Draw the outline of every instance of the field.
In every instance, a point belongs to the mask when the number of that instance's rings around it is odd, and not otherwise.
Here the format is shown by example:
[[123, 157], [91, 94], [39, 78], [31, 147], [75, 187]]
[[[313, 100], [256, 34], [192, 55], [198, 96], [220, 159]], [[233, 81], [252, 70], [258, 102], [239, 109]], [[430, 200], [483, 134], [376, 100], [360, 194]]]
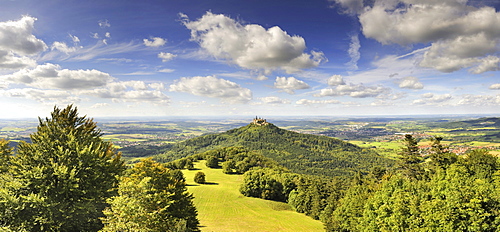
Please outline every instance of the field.
[[[242, 182], [242, 175], [227, 175], [222, 173], [222, 169], [210, 169], [205, 166], [205, 161], [201, 161], [194, 164], [197, 170], [184, 170], [183, 172], [189, 185], [187, 190], [195, 196], [194, 202], [198, 210], [198, 217], [200, 221], [202, 231], [215, 231], [219, 232], [230, 231], [248, 232], [261, 231], [306, 231], [310, 232], [319, 231], [325, 231], [321, 222], [294, 211], [285, 203], [277, 202], [254, 198], [245, 197], [238, 191], [239, 187]], [[206, 180], [208, 184], [201, 185], [194, 183], [193, 179], [196, 172], [201, 171], [206, 174]]]

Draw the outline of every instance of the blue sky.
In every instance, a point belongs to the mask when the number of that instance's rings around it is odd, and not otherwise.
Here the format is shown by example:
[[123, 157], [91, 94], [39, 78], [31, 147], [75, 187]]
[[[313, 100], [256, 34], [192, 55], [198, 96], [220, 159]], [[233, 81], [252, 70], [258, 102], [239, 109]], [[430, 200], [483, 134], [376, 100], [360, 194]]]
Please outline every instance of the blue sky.
[[0, 118], [47, 116], [54, 106], [76, 105], [82, 113], [94, 117], [111, 116], [154, 116], [295, 115], [397, 115], [420, 114], [500, 114], [500, 5], [498, 1], [434, 0], [312, 0], [304, 1], [282, 0], [217, 1], [213, 0], [119, 1], [62, 1], [0, 0], [0, 107]]

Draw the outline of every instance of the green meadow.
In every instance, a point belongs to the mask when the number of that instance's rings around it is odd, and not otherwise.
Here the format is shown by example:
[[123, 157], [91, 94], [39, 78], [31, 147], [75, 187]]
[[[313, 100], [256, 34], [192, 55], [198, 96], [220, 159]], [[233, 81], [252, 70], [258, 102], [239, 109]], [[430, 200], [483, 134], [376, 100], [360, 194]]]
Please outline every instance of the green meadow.
[[[239, 191], [239, 187], [243, 179], [243, 175], [229, 175], [222, 173], [222, 169], [210, 169], [205, 166], [205, 161], [195, 162], [195, 170], [183, 170], [188, 186], [188, 191], [192, 193], [195, 197], [194, 202], [197, 208], [202, 232], [203, 231], [215, 231], [219, 232], [230, 231], [247, 232], [264, 231], [306, 231], [310, 232], [319, 231], [325, 231], [321, 222], [299, 213], [293, 211], [288, 204], [243, 196]], [[203, 185], [197, 184], [193, 181], [195, 173], [200, 171], [204, 172], [208, 183]]]

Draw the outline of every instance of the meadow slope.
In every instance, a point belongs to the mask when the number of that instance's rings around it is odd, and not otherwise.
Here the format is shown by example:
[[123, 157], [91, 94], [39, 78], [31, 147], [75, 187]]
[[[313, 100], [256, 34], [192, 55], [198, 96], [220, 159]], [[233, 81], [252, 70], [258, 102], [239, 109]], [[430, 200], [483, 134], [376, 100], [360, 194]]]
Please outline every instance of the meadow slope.
[[[219, 232], [230, 231], [247, 232], [264, 231], [325, 231], [321, 222], [294, 211], [285, 203], [271, 201], [243, 196], [239, 191], [239, 187], [242, 182], [242, 175], [231, 175], [223, 174], [221, 169], [210, 169], [205, 166], [205, 161], [195, 162], [195, 170], [183, 170], [188, 186], [188, 191], [192, 193], [195, 197], [194, 202], [198, 210], [198, 217], [200, 221], [202, 231], [215, 231]], [[193, 181], [195, 173], [201, 171], [205, 173], [208, 184], [201, 185], [197, 184]]]

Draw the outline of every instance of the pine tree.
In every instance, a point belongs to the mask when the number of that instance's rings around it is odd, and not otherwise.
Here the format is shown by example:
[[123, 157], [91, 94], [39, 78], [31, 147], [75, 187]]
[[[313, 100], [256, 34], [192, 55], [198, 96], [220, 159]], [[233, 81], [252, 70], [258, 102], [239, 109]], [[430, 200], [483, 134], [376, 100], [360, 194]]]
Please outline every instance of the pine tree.
[[85, 117], [79, 117], [76, 108], [71, 105], [64, 109], [54, 108], [50, 118], [39, 119], [39, 125], [36, 132], [30, 136], [32, 143], [20, 143], [17, 154], [10, 158], [11, 163], [8, 175], [3, 175], [1, 180], [3, 188], [0, 192], [0, 224], [17, 231], [25, 230], [30, 231], [97, 231], [103, 226], [98, 217], [103, 216], [102, 211], [106, 205], [106, 199], [114, 194], [113, 188], [117, 186], [118, 180], [117, 176], [125, 169], [120, 154], [116, 153], [111, 143], [103, 141], [101, 137], [102, 133], [93, 120]]

